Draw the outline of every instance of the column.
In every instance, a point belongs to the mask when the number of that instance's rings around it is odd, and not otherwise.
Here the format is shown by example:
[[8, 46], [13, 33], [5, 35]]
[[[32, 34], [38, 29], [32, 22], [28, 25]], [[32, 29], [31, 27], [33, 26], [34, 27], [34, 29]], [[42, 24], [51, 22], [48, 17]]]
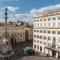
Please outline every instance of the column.
[[58, 52], [56, 52], [56, 58], [58, 58]]

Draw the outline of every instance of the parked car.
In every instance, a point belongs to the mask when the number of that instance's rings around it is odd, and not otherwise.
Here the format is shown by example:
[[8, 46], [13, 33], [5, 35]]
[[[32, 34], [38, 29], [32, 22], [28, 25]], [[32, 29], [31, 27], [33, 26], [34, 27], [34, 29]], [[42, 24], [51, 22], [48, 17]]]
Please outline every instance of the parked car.
[[48, 53], [45, 55], [48, 57], [50, 57], [50, 54]]
[[25, 47], [24, 50], [24, 54], [26, 55], [30, 55], [34, 54], [34, 49], [31, 47]]

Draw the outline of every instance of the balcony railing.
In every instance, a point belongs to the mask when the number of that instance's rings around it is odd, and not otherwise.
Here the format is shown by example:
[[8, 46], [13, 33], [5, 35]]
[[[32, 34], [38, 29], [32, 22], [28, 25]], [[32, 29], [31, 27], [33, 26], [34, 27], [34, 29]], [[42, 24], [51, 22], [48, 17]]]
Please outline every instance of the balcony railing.
[[52, 42], [54, 43], [50, 43], [50, 45], [47, 44], [47, 46], [45, 46], [46, 49], [55, 50], [55, 51], [60, 52], [60, 44], [56, 43]]
[[49, 49], [56, 50], [56, 44], [54, 43], [50, 43], [52, 44], [48, 46], [47, 44], [46, 48]]

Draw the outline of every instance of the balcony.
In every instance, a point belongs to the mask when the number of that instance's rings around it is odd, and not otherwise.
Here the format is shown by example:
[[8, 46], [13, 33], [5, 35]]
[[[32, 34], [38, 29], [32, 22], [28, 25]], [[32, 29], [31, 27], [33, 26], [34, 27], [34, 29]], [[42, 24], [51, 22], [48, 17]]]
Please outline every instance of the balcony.
[[56, 44], [54, 43], [50, 44], [52, 45], [47, 45], [46, 47], [47, 49], [56, 50]]

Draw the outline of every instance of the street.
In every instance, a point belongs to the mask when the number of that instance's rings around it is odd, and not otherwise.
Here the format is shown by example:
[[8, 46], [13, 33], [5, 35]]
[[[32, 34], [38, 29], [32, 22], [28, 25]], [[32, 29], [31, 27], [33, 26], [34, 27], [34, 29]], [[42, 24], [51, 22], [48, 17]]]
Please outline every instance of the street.
[[[46, 57], [34, 56], [26, 56], [21, 59], [23, 60], [58, 60], [58, 59], [51, 57]], [[19, 58], [19, 60], [20, 60], [20, 59]], [[59, 60], [60, 60], [60, 59], [59, 58]]]

